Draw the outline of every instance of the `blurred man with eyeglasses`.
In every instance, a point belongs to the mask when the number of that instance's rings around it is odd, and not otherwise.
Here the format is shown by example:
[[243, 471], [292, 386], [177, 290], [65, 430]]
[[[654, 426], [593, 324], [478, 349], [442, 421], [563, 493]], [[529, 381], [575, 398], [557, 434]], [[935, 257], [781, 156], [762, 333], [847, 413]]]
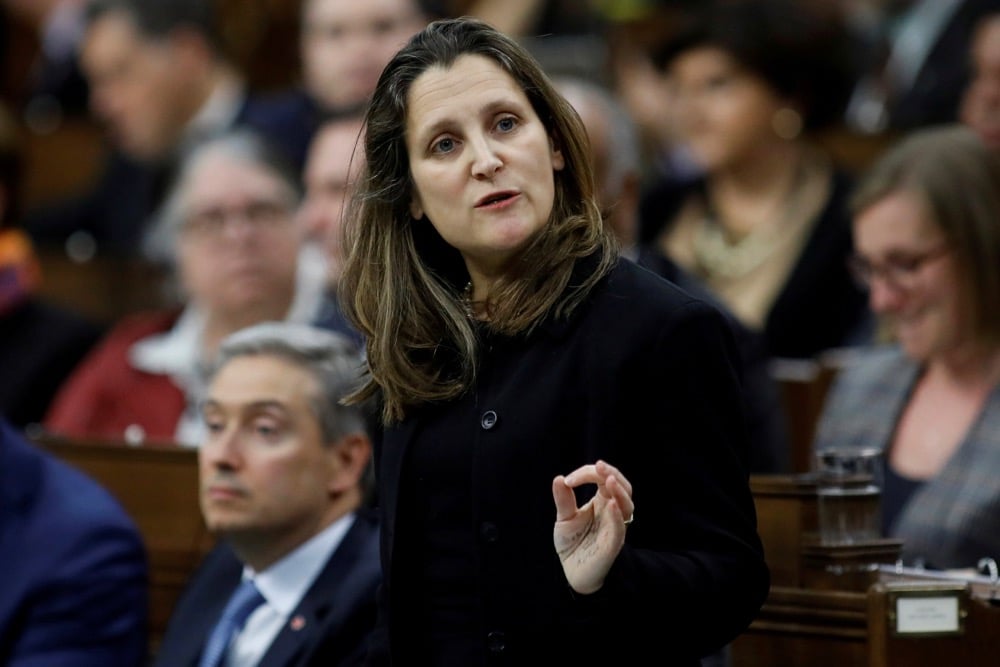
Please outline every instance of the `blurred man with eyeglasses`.
[[163, 441], [195, 446], [202, 440], [202, 423], [196, 407], [204, 387], [204, 371], [213, 361], [219, 341], [236, 330], [263, 321], [312, 322], [316, 317], [323, 292], [323, 266], [316, 264], [295, 217], [301, 194], [298, 174], [280, 151], [246, 128], [210, 140], [195, 148], [181, 165], [178, 178], [158, 216], [147, 253], [170, 263], [177, 274], [177, 307], [130, 316], [117, 324], [60, 389], [43, 424], [50, 430], [70, 436], [124, 439], [133, 442]]

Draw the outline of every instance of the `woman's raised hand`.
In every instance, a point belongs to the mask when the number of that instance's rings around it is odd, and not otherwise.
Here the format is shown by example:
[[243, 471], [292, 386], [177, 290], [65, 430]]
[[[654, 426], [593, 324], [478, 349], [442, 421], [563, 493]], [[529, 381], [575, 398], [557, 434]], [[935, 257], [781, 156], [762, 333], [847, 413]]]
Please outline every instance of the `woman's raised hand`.
[[[556, 517], [553, 536], [554, 544], [568, 582], [577, 593], [588, 594], [601, 589], [606, 576], [623, 545], [627, 528], [633, 517], [632, 486], [619, 470], [606, 462], [600, 460], [593, 464], [585, 465], [564, 476], [557, 476], [553, 481], [553, 496], [556, 508]], [[574, 489], [585, 484], [597, 484], [597, 491], [593, 497], [581, 506], [577, 507]]]

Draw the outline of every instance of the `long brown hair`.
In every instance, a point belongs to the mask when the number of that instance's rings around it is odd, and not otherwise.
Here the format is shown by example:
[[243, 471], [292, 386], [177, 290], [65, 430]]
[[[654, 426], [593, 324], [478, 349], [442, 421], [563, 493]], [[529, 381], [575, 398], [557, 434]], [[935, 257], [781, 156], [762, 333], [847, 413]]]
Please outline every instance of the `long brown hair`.
[[[565, 168], [555, 173], [555, 200], [549, 221], [528, 245], [507, 275], [493, 286], [486, 302], [489, 330], [506, 335], [528, 333], [548, 316], [566, 317], [610, 269], [617, 258], [617, 246], [603, 225], [596, 202], [585, 129], [576, 112], [556, 90], [536, 60], [515, 41], [481, 21], [463, 18], [434, 21], [409, 41], [384, 69], [366, 113], [365, 146], [366, 164], [345, 223], [345, 263], [339, 286], [343, 310], [367, 340], [368, 382], [348, 400], [363, 400], [379, 394], [384, 423], [403, 420], [409, 407], [458, 397], [474, 384], [476, 371], [477, 333], [463, 306], [461, 293], [469, 278], [459, 251], [447, 244], [427, 220], [413, 220], [409, 207], [413, 192], [405, 135], [410, 86], [422, 73], [433, 66], [449, 67], [463, 54], [487, 56], [519, 83], [565, 161]], [[579, 258], [597, 254], [597, 268], [570, 286], [571, 271]]]

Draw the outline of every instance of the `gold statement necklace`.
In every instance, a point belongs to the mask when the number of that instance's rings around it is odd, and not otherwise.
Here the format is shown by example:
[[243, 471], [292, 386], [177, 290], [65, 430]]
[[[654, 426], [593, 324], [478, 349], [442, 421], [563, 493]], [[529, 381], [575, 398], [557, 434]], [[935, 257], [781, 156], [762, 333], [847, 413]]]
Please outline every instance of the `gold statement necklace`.
[[698, 265], [705, 275], [730, 279], [745, 276], [761, 266], [787, 241], [786, 221], [799, 210], [799, 199], [806, 188], [802, 187], [805, 169], [799, 168], [782, 203], [775, 212], [775, 219], [765, 220], [738, 239], [730, 238], [710, 203], [706, 193], [703, 202], [705, 214], [700, 224], [696, 226], [693, 240], [693, 252]]
[[735, 278], [746, 275], [766, 262], [769, 257], [781, 246], [780, 225], [767, 225], [768, 229], [754, 230], [734, 242], [728, 238], [723, 226], [709, 213], [696, 230], [693, 242], [694, 253], [699, 266], [708, 275]]

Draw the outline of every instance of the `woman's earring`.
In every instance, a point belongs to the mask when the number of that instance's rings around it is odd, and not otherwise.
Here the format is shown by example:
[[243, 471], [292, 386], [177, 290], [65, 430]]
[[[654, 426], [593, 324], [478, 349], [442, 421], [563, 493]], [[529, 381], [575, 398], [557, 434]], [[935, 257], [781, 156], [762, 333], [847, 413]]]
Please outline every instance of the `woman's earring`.
[[778, 137], [785, 140], [793, 140], [799, 137], [803, 129], [803, 120], [801, 114], [793, 108], [788, 107], [784, 107], [777, 110], [772, 117], [772, 126], [773, 130]]

